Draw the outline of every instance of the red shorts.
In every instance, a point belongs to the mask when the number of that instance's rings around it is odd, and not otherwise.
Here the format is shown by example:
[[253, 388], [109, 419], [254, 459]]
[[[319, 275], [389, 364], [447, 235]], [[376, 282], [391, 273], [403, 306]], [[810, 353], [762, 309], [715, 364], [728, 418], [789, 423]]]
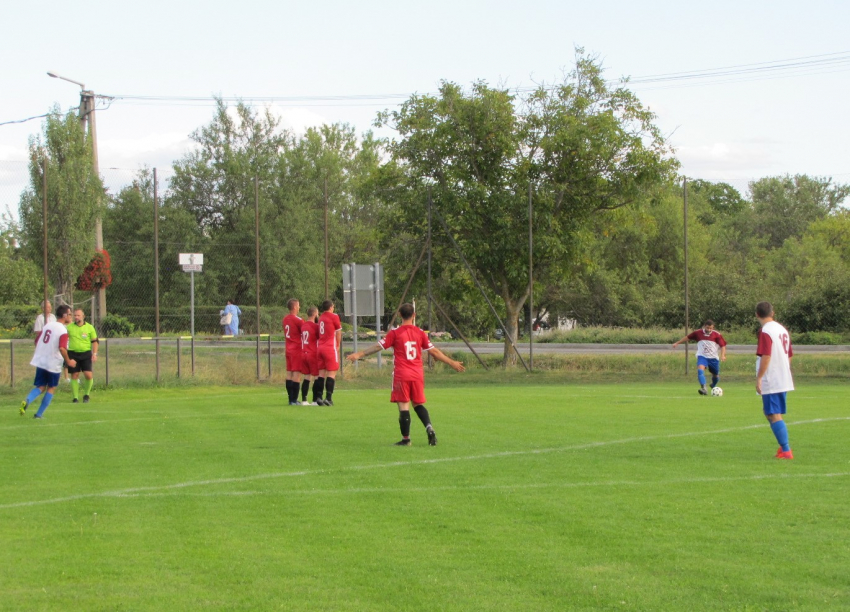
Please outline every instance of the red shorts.
[[424, 380], [395, 380], [394, 378], [390, 401], [395, 403], [402, 402], [411, 402], [415, 405], [425, 404], [426, 400], [424, 390]]
[[319, 370], [334, 371], [339, 371], [339, 361], [337, 351], [331, 346], [324, 347], [319, 345], [317, 355], [317, 365]]
[[303, 354], [301, 350], [291, 352], [286, 350], [286, 372], [301, 372], [302, 368]]
[[300, 371], [303, 375], [318, 376], [319, 372], [317, 357], [316, 353], [303, 353], [302, 366]]

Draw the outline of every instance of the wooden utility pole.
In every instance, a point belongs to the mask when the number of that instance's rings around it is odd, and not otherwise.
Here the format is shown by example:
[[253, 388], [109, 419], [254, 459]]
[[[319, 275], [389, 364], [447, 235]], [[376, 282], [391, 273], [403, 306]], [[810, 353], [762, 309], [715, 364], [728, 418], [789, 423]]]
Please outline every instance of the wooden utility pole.
[[324, 263], [324, 299], [329, 300], [329, 249], [328, 226], [328, 210], [329, 206], [328, 197], [328, 188], [327, 178], [324, 179]]
[[[92, 90], [82, 90], [79, 114], [84, 133], [87, 132], [92, 151], [92, 169], [95, 175], [99, 176], [99, 163], [97, 142], [96, 119], [95, 107], [96, 97]], [[96, 291], [95, 300], [92, 311], [93, 325], [99, 326], [106, 314], [106, 289], [101, 287]], [[99, 214], [95, 224], [95, 248], [98, 252], [103, 250], [103, 239], [102, 220]]]
[[[685, 313], [685, 334], [690, 334], [689, 313], [689, 303], [688, 242], [688, 204], [687, 179], [683, 178], [683, 214], [684, 220], [683, 224], [684, 232], [684, 291]], [[688, 343], [685, 343], [685, 375], [689, 375], [689, 348]]]

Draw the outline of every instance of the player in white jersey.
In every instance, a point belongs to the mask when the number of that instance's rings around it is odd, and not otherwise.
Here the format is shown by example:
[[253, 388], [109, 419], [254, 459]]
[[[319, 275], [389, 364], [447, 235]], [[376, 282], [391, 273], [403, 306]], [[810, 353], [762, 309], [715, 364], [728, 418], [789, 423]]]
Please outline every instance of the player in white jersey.
[[35, 350], [31, 365], [36, 367], [34, 387], [20, 406], [20, 415], [25, 415], [28, 405], [44, 392], [40, 406], [34, 417], [40, 419], [52, 400], [55, 390], [58, 385], [63, 366], [76, 367], [76, 360], [70, 359], [67, 351], [68, 343], [68, 335], [66, 326], [71, 322], [71, 308], [66, 305], [62, 305], [57, 308], [56, 315], [57, 321], [45, 324], [35, 340]]
[[782, 416], [786, 411], [786, 392], [795, 390], [790, 365], [793, 352], [789, 333], [784, 327], [775, 321], [773, 307], [769, 302], [759, 302], [756, 307], [756, 316], [762, 326], [758, 336], [756, 390], [762, 397], [763, 411], [780, 446], [775, 456], [781, 459], [794, 459], [789, 443], [787, 428]]

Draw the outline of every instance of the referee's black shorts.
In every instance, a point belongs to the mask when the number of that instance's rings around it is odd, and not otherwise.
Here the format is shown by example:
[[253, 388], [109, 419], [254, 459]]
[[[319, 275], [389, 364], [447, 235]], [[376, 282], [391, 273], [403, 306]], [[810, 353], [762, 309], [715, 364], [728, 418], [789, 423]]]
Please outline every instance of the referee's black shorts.
[[88, 372], [92, 372], [92, 351], [78, 352], [69, 350], [68, 354], [70, 358], [76, 361], [76, 366], [67, 368], [69, 373]]

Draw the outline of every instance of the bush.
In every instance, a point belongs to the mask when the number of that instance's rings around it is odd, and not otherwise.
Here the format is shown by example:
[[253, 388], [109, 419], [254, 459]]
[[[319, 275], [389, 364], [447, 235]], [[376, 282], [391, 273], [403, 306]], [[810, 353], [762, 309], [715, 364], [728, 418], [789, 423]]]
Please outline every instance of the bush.
[[127, 319], [118, 315], [112, 314], [107, 314], [103, 319], [101, 323], [101, 334], [106, 337], [125, 337], [131, 335], [134, 330], [134, 325]]

